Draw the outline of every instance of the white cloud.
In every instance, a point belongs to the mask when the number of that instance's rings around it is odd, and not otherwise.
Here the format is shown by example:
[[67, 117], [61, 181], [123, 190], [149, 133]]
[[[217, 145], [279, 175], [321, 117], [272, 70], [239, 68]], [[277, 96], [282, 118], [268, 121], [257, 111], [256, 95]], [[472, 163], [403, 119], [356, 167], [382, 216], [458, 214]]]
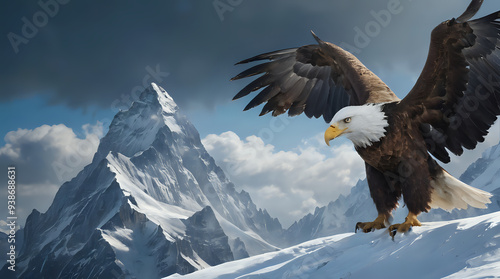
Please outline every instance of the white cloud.
[[335, 199], [341, 194], [347, 193], [357, 180], [365, 177], [364, 163], [350, 144], [341, 144], [328, 149], [319, 135], [306, 141], [299, 147], [292, 151], [277, 151], [273, 145], [264, 143], [262, 139], [256, 136], [250, 136], [243, 140], [238, 137], [234, 132], [226, 132], [219, 135], [210, 134], [202, 140], [205, 147], [238, 188], [243, 189], [251, 194], [252, 198], [257, 205], [268, 210], [273, 217], [278, 217], [284, 226], [288, 226], [294, 221], [313, 211], [316, 206], [322, 206]]
[[95, 126], [87, 124], [82, 127], [86, 138], [81, 139], [77, 137], [73, 130], [62, 124], [50, 126], [48, 125], [43, 125], [32, 130], [26, 129], [19, 129], [15, 131], [8, 132], [5, 137], [6, 144], [0, 148], [0, 161], [2, 164], [15, 165], [20, 171], [30, 175], [20, 176], [21, 182], [26, 183], [53, 183], [60, 184], [72, 178], [86, 165], [90, 162], [97, 149], [99, 141], [99, 137], [102, 137], [103, 131], [102, 123], [98, 122]]
[[[9, 166], [15, 166], [17, 174], [17, 201], [19, 205], [17, 209], [17, 216], [22, 224], [33, 208], [37, 208], [41, 213], [48, 208], [60, 186], [66, 181], [72, 178], [87, 165], [91, 162], [99, 143], [99, 139], [103, 134], [103, 124], [98, 122], [94, 125], [87, 124], [83, 126], [84, 138], [79, 138], [72, 129], [62, 124], [49, 126], [43, 125], [34, 129], [19, 129], [15, 131], [8, 132], [5, 137], [6, 144], [0, 148], [0, 166], [5, 169]], [[7, 191], [3, 189], [0, 194], [0, 198], [4, 200]]]

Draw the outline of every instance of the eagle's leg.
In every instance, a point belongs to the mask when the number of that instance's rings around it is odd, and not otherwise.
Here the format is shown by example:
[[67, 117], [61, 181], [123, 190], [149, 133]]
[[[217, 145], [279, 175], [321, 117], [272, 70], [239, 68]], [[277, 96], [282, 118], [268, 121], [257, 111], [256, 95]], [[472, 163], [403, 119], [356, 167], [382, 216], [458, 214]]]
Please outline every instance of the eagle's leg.
[[421, 222], [417, 219], [418, 214], [412, 213], [414, 212], [409, 212], [409, 213], [405, 219], [405, 222], [404, 222], [400, 224], [394, 224], [389, 227], [389, 234], [394, 238], [397, 232], [398, 233], [403, 233], [407, 232], [414, 226], [421, 226]]
[[372, 222], [358, 222], [356, 225], [355, 232], [359, 229], [366, 233], [378, 229], [386, 228], [388, 224], [390, 224], [392, 217], [391, 213], [393, 209], [397, 207], [399, 197], [401, 196], [401, 188], [397, 185], [389, 184], [390, 180], [383, 173], [366, 163], [365, 165], [368, 184], [370, 190], [370, 194], [375, 204], [379, 216]]
[[[399, 169], [405, 170], [399, 178], [402, 186], [402, 193], [404, 200], [409, 212], [403, 223], [399, 224], [394, 224], [389, 227], [389, 234], [393, 237], [398, 233], [406, 233], [414, 226], [421, 226], [421, 224], [417, 217], [421, 212], [427, 212], [431, 209], [429, 205], [431, 201], [432, 186], [430, 181], [431, 177], [436, 175], [436, 171], [441, 169], [434, 159], [427, 154], [427, 150], [423, 148], [415, 148], [406, 155], [410, 157], [406, 161], [402, 161], [399, 167]], [[420, 165], [427, 166], [423, 168], [414, 166], [422, 166]]]
[[391, 215], [383, 214], [379, 214], [377, 218], [372, 222], [358, 222], [355, 227], [355, 231], [356, 233], [358, 229], [361, 230], [366, 233], [375, 230], [386, 228], [386, 224], [390, 223], [389, 222], [389, 216]]

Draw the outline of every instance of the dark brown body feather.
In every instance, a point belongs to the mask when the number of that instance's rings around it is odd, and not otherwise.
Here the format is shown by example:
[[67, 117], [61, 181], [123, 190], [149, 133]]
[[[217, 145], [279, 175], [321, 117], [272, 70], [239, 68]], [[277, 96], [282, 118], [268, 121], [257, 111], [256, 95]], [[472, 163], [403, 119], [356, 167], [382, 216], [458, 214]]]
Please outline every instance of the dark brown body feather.
[[367, 178], [369, 182], [372, 197], [379, 213], [390, 213], [397, 205], [398, 200], [402, 194], [406, 205], [411, 212], [418, 213], [429, 210], [429, 204], [431, 200], [431, 182], [442, 169], [428, 153], [425, 141], [420, 130], [420, 123], [417, 119], [413, 118], [404, 110], [400, 110], [398, 101], [384, 105], [383, 111], [389, 123], [386, 134], [381, 140], [366, 148], [356, 148], [356, 150], [366, 163]]

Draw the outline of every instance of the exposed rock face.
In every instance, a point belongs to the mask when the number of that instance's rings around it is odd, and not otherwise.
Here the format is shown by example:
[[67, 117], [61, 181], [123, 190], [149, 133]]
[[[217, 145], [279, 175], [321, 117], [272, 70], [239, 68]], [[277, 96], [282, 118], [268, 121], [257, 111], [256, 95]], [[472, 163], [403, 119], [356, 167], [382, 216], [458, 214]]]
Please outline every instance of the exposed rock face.
[[186, 227], [186, 239], [191, 245], [194, 251], [211, 266], [234, 260], [234, 258], [228, 242], [228, 238], [217, 220], [212, 208], [208, 206], [196, 213], [185, 221]]

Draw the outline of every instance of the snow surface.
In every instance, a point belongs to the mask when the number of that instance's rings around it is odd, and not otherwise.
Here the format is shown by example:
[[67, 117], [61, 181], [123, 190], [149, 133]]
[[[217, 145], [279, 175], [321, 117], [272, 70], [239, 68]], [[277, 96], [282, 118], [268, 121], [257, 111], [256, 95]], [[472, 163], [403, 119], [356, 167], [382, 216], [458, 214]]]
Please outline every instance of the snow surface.
[[223, 264], [182, 276], [175, 274], [165, 278], [218, 278], [222, 279], [247, 278], [403, 278], [407, 279], [434, 278], [500, 278], [500, 211], [486, 215], [453, 221], [423, 223], [423, 227], [416, 227], [410, 232], [404, 235], [396, 235], [393, 242], [385, 229], [366, 234], [362, 233], [345, 233], [313, 240], [289, 248]]

